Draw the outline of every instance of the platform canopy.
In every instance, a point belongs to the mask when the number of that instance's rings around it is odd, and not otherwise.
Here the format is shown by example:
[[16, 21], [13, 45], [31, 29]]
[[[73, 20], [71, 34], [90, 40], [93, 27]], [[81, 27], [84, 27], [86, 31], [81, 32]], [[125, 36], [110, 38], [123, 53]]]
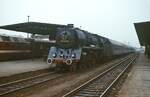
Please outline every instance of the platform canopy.
[[140, 43], [141, 46], [150, 45], [150, 21], [148, 22], [146, 22], [134, 23], [135, 28], [139, 39]]
[[45, 23], [35, 22], [26, 22], [24, 23], [12, 24], [10, 25], [0, 26], [0, 29], [3, 29], [16, 31], [28, 33], [35, 34], [46, 35], [50, 35], [51, 33], [51, 35], [57, 31], [57, 28], [62, 28], [66, 27], [66, 25], [54, 24]]

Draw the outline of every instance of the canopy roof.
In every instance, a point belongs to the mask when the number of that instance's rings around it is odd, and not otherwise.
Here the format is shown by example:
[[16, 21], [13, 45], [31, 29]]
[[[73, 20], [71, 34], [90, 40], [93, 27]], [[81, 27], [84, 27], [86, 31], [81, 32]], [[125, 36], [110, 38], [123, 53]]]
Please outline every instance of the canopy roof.
[[142, 22], [138, 23], [134, 23], [135, 28], [139, 39], [140, 43], [141, 46], [150, 45], [150, 22]]
[[13, 24], [10, 25], [0, 26], [0, 29], [3, 29], [16, 31], [29, 33], [34, 34], [48, 35], [51, 34], [51, 35], [57, 31], [57, 28], [62, 28], [66, 27], [66, 25], [54, 24], [45, 23], [35, 22], [27, 22], [23, 23]]

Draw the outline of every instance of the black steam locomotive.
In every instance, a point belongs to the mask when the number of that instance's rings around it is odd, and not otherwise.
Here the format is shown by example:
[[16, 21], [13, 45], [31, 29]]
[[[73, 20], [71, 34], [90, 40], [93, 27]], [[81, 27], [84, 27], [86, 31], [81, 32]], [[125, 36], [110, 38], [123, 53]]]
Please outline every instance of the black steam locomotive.
[[72, 24], [71, 24], [64, 28], [58, 29], [57, 33], [54, 36], [56, 42], [55, 46], [51, 47], [49, 51], [48, 58], [47, 60], [48, 64], [55, 65], [57, 69], [58, 68], [62, 69], [63, 68], [68, 68], [72, 70], [70, 71], [73, 71], [77, 69], [88, 67], [90, 67], [105, 60], [118, 56], [128, 54], [134, 51], [134, 49], [133, 48], [118, 42], [112, 40], [95, 34], [90, 33], [86, 31], [82, 30], [78, 28], [74, 28]]

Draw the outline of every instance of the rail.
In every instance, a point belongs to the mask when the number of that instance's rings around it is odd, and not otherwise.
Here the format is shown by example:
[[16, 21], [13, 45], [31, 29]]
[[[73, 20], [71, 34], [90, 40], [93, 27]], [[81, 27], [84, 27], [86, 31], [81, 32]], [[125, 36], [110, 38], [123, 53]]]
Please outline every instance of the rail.
[[117, 64], [112, 67], [111, 67], [105, 71], [88, 81], [80, 86], [69, 92], [62, 96], [63, 97], [104, 97], [112, 87], [114, 84], [121, 76], [134, 61], [136, 58], [136, 56], [134, 55], [129, 56], [131, 57], [126, 58]]
[[45, 82], [59, 78], [63, 75], [59, 74], [58, 74], [54, 72], [49, 72], [51, 73], [46, 73], [31, 77], [28, 78], [15, 81], [3, 84], [0, 85], [0, 96], [1, 96], [15, 92], [23, 89], [31, 87], [36, 85], [41, 84]]

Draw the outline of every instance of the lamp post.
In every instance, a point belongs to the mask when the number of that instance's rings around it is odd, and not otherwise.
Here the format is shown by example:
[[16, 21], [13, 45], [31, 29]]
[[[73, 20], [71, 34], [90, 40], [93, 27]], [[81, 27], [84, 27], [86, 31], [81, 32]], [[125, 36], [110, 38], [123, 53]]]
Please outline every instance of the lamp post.
[[[29, 22], [29, 20], [30, 16], [28, 14], [27, 18], [27, 22]], [[27, 33], [27, 38], [29, 38], [29, 33]]]
[[30, 16], [26, 16], [28, 17], [28, 21], [27, 19], [28, 23], [29, 21]]

